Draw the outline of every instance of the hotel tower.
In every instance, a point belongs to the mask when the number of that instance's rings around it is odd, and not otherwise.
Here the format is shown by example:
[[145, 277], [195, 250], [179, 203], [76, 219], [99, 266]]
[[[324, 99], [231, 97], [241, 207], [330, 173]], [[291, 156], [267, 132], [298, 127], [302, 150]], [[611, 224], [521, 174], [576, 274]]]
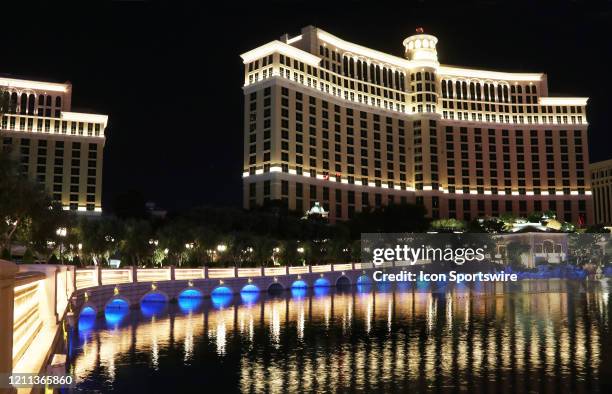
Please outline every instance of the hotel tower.
[[431, 217], [465, 219], [509, 213], [523, 216], [535, 211], [553, 210], [565, 221], [593, 223], [593, 210], [588, 165], [586, 97], [549, 97], [546, 74], [540, 73], [516, 73], [480, 70], [440, 64], [436, 50], [437, 38], [420, 30], [403, 41], [405, 58], [394, 56], [346, 41], [315, 27], [307, 26], [295, 37], [284, 36], [241, 55], [245, 66], [244, 83], [244, 137], [243, 202], [245, 208], [252, 208], [272, 200], [282, 200], [290, 209], [304, 212], [319, 201], [327, 211], [331, 221], [348, 219], [356, 212], [389, 204], [406, 202], [423, 204]]
[[0, 94], [4, 95], [2, 102], [6, 107], [0, 117], [0, 149], [18, 162], [20, 171], [45, 187], [54, 200], [61, 202], [64, 209], [90, 214], [99, 214], [102, 210], [101, 194], [102, 190], [102, 166], [105, 137], [104, 133], [107, 123], [107, 116], [103, 115], [75, 112], [71, 112], [71, 101], [72, 87], [71, 83], [53, 83], [0, 77]]

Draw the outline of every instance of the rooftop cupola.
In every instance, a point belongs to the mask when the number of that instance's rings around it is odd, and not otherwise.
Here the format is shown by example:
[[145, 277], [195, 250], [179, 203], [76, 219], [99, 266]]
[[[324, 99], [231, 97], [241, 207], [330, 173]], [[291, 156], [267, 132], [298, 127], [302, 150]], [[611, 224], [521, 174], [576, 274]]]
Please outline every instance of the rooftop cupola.
[[417, 34], [410, 36], [403, 41], [403, 44], [405, 48], [405, 55], [408, 60], [426, 63], [432, 62], [437, 65], [438, 61], [436, 47], [438, 40], [434, 35], [424, 34], [424, 30], [421, 28], [417, 28], [416, 31]]

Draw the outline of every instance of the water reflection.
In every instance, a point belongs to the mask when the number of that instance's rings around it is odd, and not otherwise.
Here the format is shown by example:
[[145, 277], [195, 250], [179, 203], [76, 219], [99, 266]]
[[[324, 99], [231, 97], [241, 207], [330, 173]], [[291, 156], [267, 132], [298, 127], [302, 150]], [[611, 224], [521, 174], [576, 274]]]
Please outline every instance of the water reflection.
[[[71, 366], [82, 390], [155, 391], [173, 387], [182, 389], [201, 387], [204, 379], [210, 384], [221, 382], [231, 391], [255, 392], [350, 391], [438, 391], [587, 392], [599, 391], [610, 382], [611, 363], [605, 356], [612, 352], [609, 285], [605, 282], [601, 288], [580, 294], [555, 293], [511, 294], [504, 296], [471, 296], [467, 290], [455, 288], [452, 295], [399, 289], [381, 292], [366, 284], [342, 293], [323, 287], [312, 290], [295, 288], [277, 298], [258, 293], [259, 302], [237, 297], [218, 299], [180, 298], [178, 305], [169, 305], [163, 313], [150, 315], [133, 310], [118, 320], [121, 324], [80, 323], [73, 342], [78, 344], [72, 353]], [[89, 335], [79, 335], [85, 329]], [[180, 375], [180, 382], [173, 378]]]

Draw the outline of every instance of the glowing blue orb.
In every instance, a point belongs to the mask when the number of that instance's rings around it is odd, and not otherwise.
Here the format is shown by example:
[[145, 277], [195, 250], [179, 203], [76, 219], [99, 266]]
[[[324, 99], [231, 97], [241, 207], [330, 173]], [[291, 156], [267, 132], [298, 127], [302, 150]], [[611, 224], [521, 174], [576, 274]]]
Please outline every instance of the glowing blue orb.
[[254, 292], [256, 291], [244, 291], [240, 293], [241, 299], [243, 303], [248, 305], [256, 303], [258, 300], [260, 295], [260, 291]]
[[129, 314], [129, 305], [127, 301], [119, 298], [115, 298], [110, 302], [107, 305], [105, 309], [105, 317], [107, 325], [115, 327], [119, 325]]
[[315, 288], [320, 287], [329, 287], [330, 285], [330, 283], [328, 279], [324, 278], [319, 278], [314, 282], [314, 286]]
[[257, 286], [252, 284], [247, 284], [249, 285], [245, 285], [241, 290], [241, 293], [254, 292], [260, 292], [260, 290]]
[[294, 289], [298, 289], [302, 288], [306, 289], [308, 287], [305, 281], [301, 280], [297, 280], [292, 284], [291, 288]]
[[223, 286], [221, 286], [214, 289], [211, 294], [211, 298], [213, 306], [218, 309], [226, 307], [231, 304], [233, 296], [232, 292], [230, 288]]
[[307, 293], [307, 288], [305, 287], [292, 287], [291, 290], [291, 294], [293, 298], [301, 299], [305, 297]]
[[[178, 303], [179, 307], [182, 312], [187, 313], [195, 311], [202, 306], [203, 300], [201, 296], [199, 297], [178, 297]], [[186, 291], [191, 291], [190, 289]], [[198, 293], [200, 292], [194, 291]]]

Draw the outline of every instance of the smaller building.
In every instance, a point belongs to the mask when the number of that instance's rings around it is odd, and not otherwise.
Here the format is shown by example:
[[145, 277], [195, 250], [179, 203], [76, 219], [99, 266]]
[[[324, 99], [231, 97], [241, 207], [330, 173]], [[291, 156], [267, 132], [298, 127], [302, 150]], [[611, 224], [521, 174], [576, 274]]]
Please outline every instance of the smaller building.
[[592, 181], [592, 191], [594, 199], [594, 209], [595, 223], [600, 224], [608, 225], [612, 224], [612, 159], [593, 163], [590, 164], [590, 169]]

